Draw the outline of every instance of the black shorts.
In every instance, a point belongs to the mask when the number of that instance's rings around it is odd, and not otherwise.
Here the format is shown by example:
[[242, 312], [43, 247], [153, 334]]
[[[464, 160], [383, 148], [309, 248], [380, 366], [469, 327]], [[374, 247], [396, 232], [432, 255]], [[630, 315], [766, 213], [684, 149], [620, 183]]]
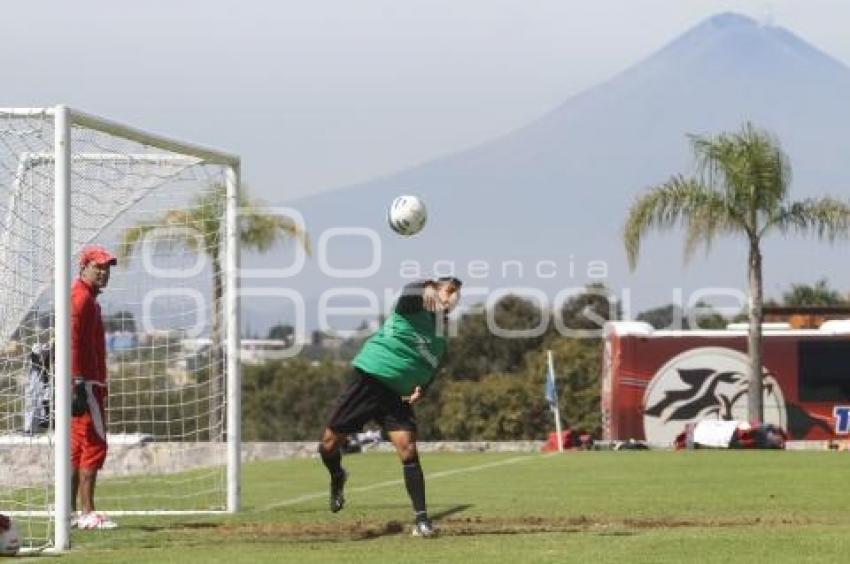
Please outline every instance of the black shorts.
[[350, 433], [359, 432], [367, 422], [373, 421], [379, 424], [386, 432], [402, 430], [409, 431], [416, 431], [416, 419], [411, 405], [402, 401], [399, 395], [372, 376], [354, 367], [351, 380], [348, 386], [339, 398], [327, 426], [338, 433]]

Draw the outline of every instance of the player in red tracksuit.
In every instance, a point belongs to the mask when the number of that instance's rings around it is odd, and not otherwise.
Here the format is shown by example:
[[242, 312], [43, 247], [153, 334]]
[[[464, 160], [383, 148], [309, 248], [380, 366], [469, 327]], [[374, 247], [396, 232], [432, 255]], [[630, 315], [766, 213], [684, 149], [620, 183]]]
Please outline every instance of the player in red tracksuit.
[[108, 284], [111, 267], [117, 263], [116, 258], [101, 246], [87, 246], [81, 253], [79, 259], [80, 276], [74, 281], [71, 291], [71, 355], [73, 396], [71, 432], [72, 492], [72, 509], [76, 510], [78, 493], [82, 512], [72, 518], [72, 525], [84, 529], [111, 529], [117, 526], [112, 520], [95, 510], [94, 496], [97, 474], [102, 467], [107, 453], [105, 401], [107, 394], [107, 378], [104, 328], [97, 296]]

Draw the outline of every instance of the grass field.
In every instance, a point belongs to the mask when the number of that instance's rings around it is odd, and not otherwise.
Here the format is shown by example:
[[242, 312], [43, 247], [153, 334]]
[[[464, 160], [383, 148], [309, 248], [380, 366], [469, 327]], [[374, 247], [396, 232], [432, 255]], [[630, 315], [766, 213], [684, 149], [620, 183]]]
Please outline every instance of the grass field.
[[441, 538], [424, 540], [409, 537], [410, 511], [398, 463], [393, 455], [369, 453], [344, 458], [350, 474], [345, 511], [335, 515], [327, 512], [326, 472], [317, 460], [292, 460], [255, 463], [244, 466], [244, 511], [235, 517], [185, 518], [122, 518], [120, 530], [108, 532], [74, 532], [74, 550], [60, 559], [64, 562], [346, 562], [739, 562], [838, 562], [850, 555], [850, 454], [826, 452], [580, 452], [557, 455], [471, 454], [423, 454], [430, 509], [442, 532]]

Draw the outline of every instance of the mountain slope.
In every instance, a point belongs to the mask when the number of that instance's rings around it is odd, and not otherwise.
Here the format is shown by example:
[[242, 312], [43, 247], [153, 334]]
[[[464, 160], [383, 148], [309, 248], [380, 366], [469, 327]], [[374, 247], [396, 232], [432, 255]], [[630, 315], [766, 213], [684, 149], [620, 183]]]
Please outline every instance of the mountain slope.
[[[488, 276], [473, 281], [490, 289], [515, 285], [539, 287], [551, 298], [560, 290], [594, 280], [596, 260], [608, 266], [605, 282], [617, 289], [631, 288], [634, 302], [644, 306], [671, 301], [674, 287], [684, 287], [686, 299], [697, 288], [707, 286], [745, 287], [744, 247], [737, 241], [720, 242], [710, 256], [683, 266], [679, 234], [648, 238], [638, 273], [628, 274], [619, 233], [631, 201], [641, 189], [666, 179], [672, 173], [690, 171], [691, 159], [686, 134], [736, 129], [747, 119], [778, 134], [791, 158], [795, 174], [793, 197], [848, 193], [850, 174], [841, 164], [847, 161], [846, 131], [850, 131], [850, 69], [782, 28], [765, 26], [737, 14], [721, 14], [700, 23], [647, 59], [607, 81], [572, 98], [524, 128], [480, 146], [369, 182], [328, 192], [292, 203], [305, 217], [315, 240], [329, 226], [365, 226], [382, 234], [381, 265], [376, 274], [354, 283], [371, 288], [396, 287], [402, 266], [419, 263], [425, 272], [454, 263], [458, 274], [470, 278], [469, 261], [482, 260], [489, 264]], [[839, 263], [840, 253], [808, 242], [779, 240], [767, 244], [766, 269], [769, 295], [781, 284], [827, 276], [837, 284], [850, 285], [850, 272]], [[421, 194], [430, 208], [429, 224], [420, 236], [406, 241], [391, 235], [384, 224], [384, 207], [397, 193]], [[368, 264], [370, 253], [363, 239], [338, 239], [329, 249], [328, 259], [339, 267]], [[323, 274], [314, 260], [294, 283], [315, 293], [341, 283]], [[524, 268], [521, 277], [517, 269], [503, 267], [508, 260], [518, 260]], [[809, 269], [802, 272], [793, 261], [805, 261]]]

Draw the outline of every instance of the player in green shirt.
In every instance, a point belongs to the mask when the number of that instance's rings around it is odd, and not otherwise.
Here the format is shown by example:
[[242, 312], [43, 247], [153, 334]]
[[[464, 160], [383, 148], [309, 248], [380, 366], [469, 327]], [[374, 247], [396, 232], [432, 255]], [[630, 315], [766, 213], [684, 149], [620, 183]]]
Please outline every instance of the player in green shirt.
[[343, 492], [348, 473], [341, 466], [341, 448], [348, 434], [360, 431], [366, 422], [374, 421], [381, 425], [395, 447], [403, 465], [404, 481], [415, 512], [414, 536], [430, 537], [436, 534], [426, 511], [424, 479], [416, 446], [416, 422], [413, 405], [419, 401], [436, 373], [446, 352], [446, 316], [458, 304], [462, 282], [453, 276], [406, 285], [393, 312], [378, 331], [364, 345], [353, 361], [351, 382], [339, 398], [323, 434], [318, 451], [331, 476], [330, 510], [337, 513], [345, 505]]

